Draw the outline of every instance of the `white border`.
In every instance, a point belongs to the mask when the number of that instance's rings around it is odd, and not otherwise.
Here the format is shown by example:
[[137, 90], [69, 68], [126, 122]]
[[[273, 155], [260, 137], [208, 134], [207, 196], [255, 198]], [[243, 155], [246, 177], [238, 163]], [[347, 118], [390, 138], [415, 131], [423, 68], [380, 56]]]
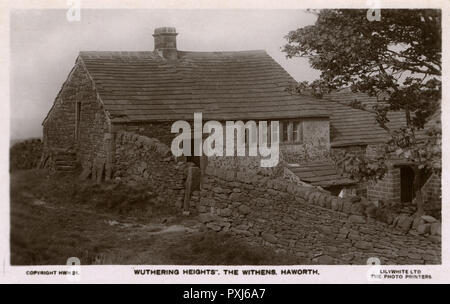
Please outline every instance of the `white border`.
[[[379, 266], [383, 269], [420, 269], [423, 274], [430, 274], [433, 280], [383, 280], [378, 283], [450, 283], [449, 246], [450, 242], [449, 229], [449, 209], [446, 204], [449, 196], [447, 184], [449, 180], [448, 136], [449, 124], [447, 120], [450, 105], [445, 102], [449, 95], [449, 31], [450, 1], [441, 0], [417, 0], [379, 1], [317, 0], [313, 2], [296, 0], [273, 1], [265, 0], [157, 0], [153, 1], [111, 0], [81, 0], [82, 9], [91, 8], [114, 9], [158, 9], [292, 9], [317, 8], [369, 8], [376, 4], [383, 8], [442, 8], [443, 44], [443, 81], [442, 124], [443, 128], [442, 213], [442, 265], [392, 266]], [[111, 266], [81, 266], [81, 279], [78, 283], [377, 283], [366, 279], [370, 266], [200, 266], [165, 266], [161, 265]], [[9, 259], [9, 140], [9, 10], [35, 8], [41, 9], [68, 8], [67, 0], [40, 1], [11, 0], [0, 2], [0, 35], [1, 39], [0, 58], [0, 94], [2, 102], [0, 104], [0, 134], [2, 134], [0, 144], [2, 151], [0, 155], [0, 195], [1, 199], [0, 210], [0, 283], [74, 283], [63, 276], [38, 276], [26, 275], [26, 271], [41, 270], [67, 270], [67, 266], [10, 266]], [[278, 269], [276, 270], [305, 268], [318, 269], [320, 276], [309, 275], [245, 276], [205, 275], [201, 276], [193, 275], [164, 276], [158, 275], [134, 275], [133, 269], [176, 269]]]

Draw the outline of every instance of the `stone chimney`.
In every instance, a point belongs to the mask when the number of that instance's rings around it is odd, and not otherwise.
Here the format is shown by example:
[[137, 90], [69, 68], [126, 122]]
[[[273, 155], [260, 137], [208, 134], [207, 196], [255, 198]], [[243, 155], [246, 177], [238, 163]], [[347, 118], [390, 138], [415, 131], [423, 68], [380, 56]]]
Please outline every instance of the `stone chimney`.
[[153, 35], [154, 39], [155, 51], [162, 57], [168, 60], [177, 60], [177, 54], [176, 37], [178, 33], [176, 33], [176, 29], [173, 27], [161, 27], [155, 29]]

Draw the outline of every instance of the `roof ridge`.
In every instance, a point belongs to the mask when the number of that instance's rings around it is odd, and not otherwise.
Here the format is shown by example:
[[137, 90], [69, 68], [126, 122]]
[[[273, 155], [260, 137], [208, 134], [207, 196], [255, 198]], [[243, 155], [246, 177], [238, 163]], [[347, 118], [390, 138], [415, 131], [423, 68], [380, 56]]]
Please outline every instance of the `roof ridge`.
[[179, 51], [179, 60], [166, 61], [153, 51], [137, 52], [113, 51], [81, 51], [80, 55], [93, 80], [104, 103], [114, 122], [119, 122], [115, 117], [121, 117], [121, 122], [161, 120], [175, 120], [191, 118], [193, 112], [202, 110], [205, 119], [228, 120], [257, 119], [315, 117], [329, 117], [329, 111], [323, 106], [314, 102], [311, 97], [304, 98], [292, 96], [285, 90], [291, 82], [295, 81], [285, 69], [264, 50], [246, 50], [248, 51], [202, 52]]
[[[178, 53], [201, 54], [233, 54], [237, 53], [241, 54], [246, 53], [251, 53], [262, 54], [260, 53], [268, 54], [266, 50], [262, 49], [253, 49], [251, 50], [227, 51], [228, 50], [208, 51], [197, 51], [181, 50], [177, 50]], [[131, 51], [109, 50], [104, 50], [100, 51], [92, 50], [80, 50], [78, 54], [96, 53], [94, 54], [101, 53], [109, 54], [112, 53], [118, 54], [147, 53], [154, 53], [154, 51], [143, 50], [141, 51]]]
[[263, 53], [267, 54], [267, 51], [263, 49], [255, 49], [251, 50], [247, 50], [231, 51], [224, 50], [214, 51], [192, 51], [178, 50], [178, 52], [185, 53], [196, 53], [203, 54], [218, 53], [225, 54], [244, 53], [256, 53], [260, 54]]

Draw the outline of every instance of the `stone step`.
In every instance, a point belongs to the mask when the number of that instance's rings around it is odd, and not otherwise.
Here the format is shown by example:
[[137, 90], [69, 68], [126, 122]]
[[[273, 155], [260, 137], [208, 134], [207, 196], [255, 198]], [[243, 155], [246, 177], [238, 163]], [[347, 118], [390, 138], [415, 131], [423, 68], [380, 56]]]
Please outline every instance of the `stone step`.
[[52, 154], [56, 157], [61, 156], [61, 157], [72, 156], [76, 156], [76, 153], [74, 152], [57, 152]]
[[56, 171], [71, 171], [75, 170], [76, 166], [60, 166], [62, 165], [58, 166], [55, 167]]
[[56, 156], [56, 157], [54, 156], [53, 158], [55, 162], [58, 161], [76, 161], [77, 159], [76, 155], [74, 156], [72, 156], [68, 157], [70, 156], [64, 157]]
[[54, 154], [53, 157], [56, 158], [76, 158], [76, 154], [75, 153], [73, 154]]
[[73, 151], [61, 150], [57, 150], [52, 152], [52, 157], [54, 164], [54, 169], [59, 172], [71, 172], [76, 170], [78, 162], [77, 161], [77, 154]]
[[54, 164], [56, 165], [54, 166], [71, 166], [75, 167], [77, 164], [77, 162], [59, 162]]
[[55, 169], [59, 171], [71, 171], [76, 169], [76, 166], [56, 166]]
[[66, 161], [68, 160], [63, 161], [61, 160], [57, 160], [59, 161], [54, 161], [54, 164], [57, 165], [76, 165], [77, 163], [78, 162], [74, 160]]
[[75, 166], [77, 163], [77, 161], [75, 160], [55, 160], [55, 165], [71, 165]]

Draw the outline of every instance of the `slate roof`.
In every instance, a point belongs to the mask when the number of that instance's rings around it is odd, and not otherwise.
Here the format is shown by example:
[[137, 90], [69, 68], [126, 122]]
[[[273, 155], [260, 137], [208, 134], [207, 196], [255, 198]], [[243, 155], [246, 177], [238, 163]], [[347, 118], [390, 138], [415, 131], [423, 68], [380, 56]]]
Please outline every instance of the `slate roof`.
[[[357, 145], [377, 144], [383, 143], [389, 138], [387, 132], [379, 126], [375, 119], [375, 114], [361, 110], [352, 108], [350, 105], [355, 100], [360, 102], [369, 109], [378, 102], [382, 102], [388, 96], [382, 96], [378, 98], [369, 96], [364, 93], [354, 93], [348, 89], [324, 95], [318, 102], [324, 103], [331, 114], [330, 119], [331, 146], [335, 147]], [[397, 129], [406, 125], [406, 119], [403, 111], [397, 112], [388, 112], [389, 123], [386, 125], [391, 129]], [[440, 107], [429, 119], [425, 126], [433, 124], [440, 126], [441, 114]], [[416, 135], [418, 140], [424, 139], [425, 134], [423, 130], [419, 130]]]
[[[359, 101], [364, 105], [369, 108], [381, 100], [363, 93], [354, 93], [347, 90], [329, 93], [316, 101], [327, 108], [331, 114], [330, 119], [330, 129], [331, 143], [332, 147], [337, 147], [372, 144], [383, 143], [389, 138], [385, 130], [380, 127], [375, 119], [375, 114], [353, 108], [349, 105], [355, 100]], [[355, 184], [356, 181], [345, 177], [340, 174], [338, 168], [331, 162], [326, 161], [322, 162], [309, 163], [305, 165], [297, 166], [291, 164], [287, 167], [302, 180], [316, 186], [320, 186], [325, 188], [334, 185], [339, 185], [343, 186]], [[388, 116], [390, 121], [387, 125], [391, 128], [398, 128], [406, 125], [406, 120], [403, 112], [392, 113], [391, 111]], [[432, 124], [440, 125], [441, 110], [439, 109], [430, 119], [427, 125]], [[390, 160], [397, 164], [405, 163], [404, 159], [395, 158], [395, 156]], [[418, 139], [423, 136], [423, 132], [417, 132]]]
[[334, 185], [338, 185], [342, 186], [355, 184], [356, 181], [342, 176], [338, 171], [337, 167], [330, 161], [322, 161], [318, 162], [311, 162], [307, 164], [298, 165], [290, 164], [286, 166], [303, 181], [311, 184], [315, 186], [320, 186], [326, 188]]
[[80, 58], [94, 82], [99, 95], [113, 122], [161, 121], [166, 120], [193, 119], [193, 112], [203, 112], [203, 118], [208, 120], [271, 119], [302, 117], [329, 117], [328, 110], [310, 96], [294, 96], [285, 90], [295, 80], [275, 61], [264, 51], [216, 52], [188, 52], [178, 51], [178, 61], [166, 61], [153, 52], [80, 52]]
[[[322, 99], [318, 99], [317, 102], [320, 103], [331, 112], [330, 121], [331, 145], [335, 147], [355, 145], [362, 145], [383, 143], [388, 139], [388, 135], [386, 131], [380, 127], [375, 118], [375, 114], [365, 111], [359, 109], [355, 109], [350, 106], [351, 102], [355, 100], [359, 101], [369, 109], [377, 103], [377, 98], [369, 96], [363, 93], [354, 93], [347, 91], [335, 92], [325, 95]], [[392, 129], [399, 128], [406, 125], [406, 120], [403, 112], [388, 112], [388, 119], [391, 121], [386, 125]]]

